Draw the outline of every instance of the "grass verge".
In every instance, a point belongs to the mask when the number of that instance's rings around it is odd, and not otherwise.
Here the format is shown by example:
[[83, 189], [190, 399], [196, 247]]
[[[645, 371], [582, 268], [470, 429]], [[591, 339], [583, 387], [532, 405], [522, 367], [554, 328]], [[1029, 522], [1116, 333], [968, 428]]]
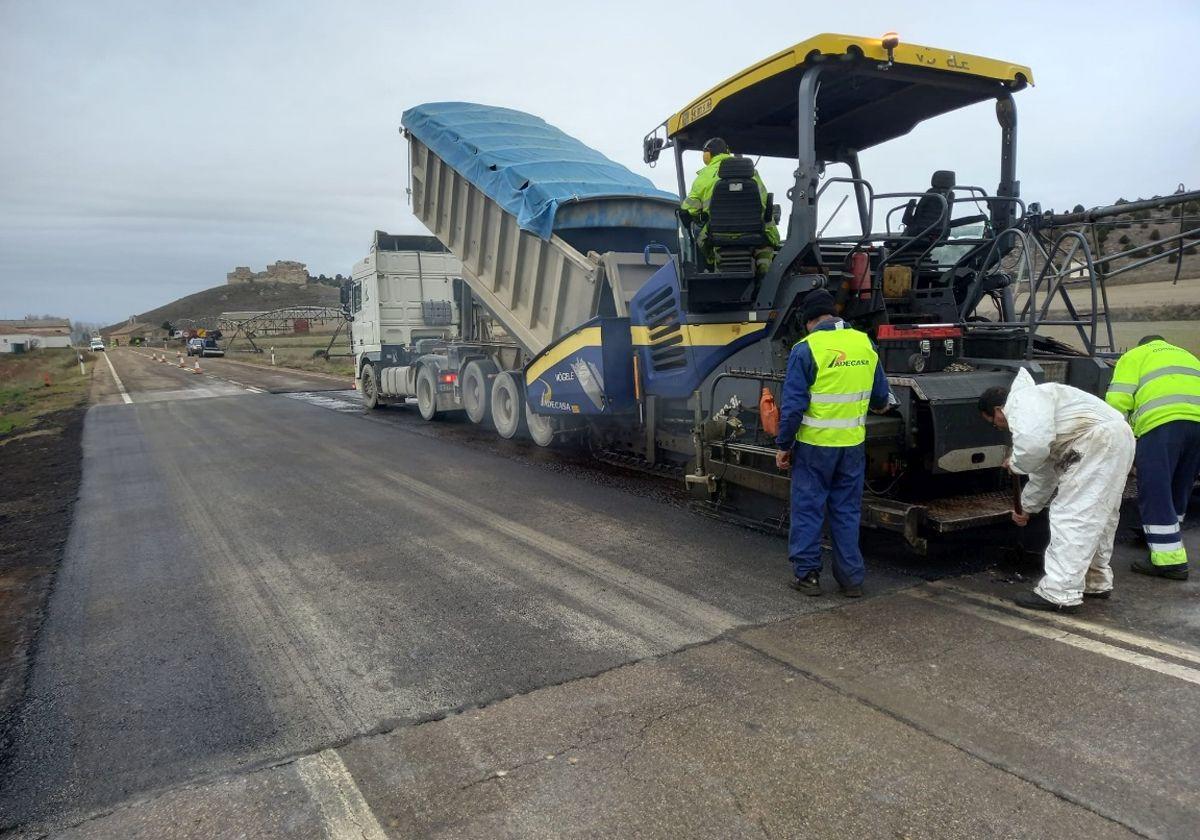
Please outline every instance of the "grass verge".
[[93, 354], [84, 351], [84, 372], [81, 376], [76, 350], [72, 349], [40, 349], [29, 353], [0, 355], [0, 442], [12, 435], [37, 429], [48, 415], [83, 405], [87, 399], [91, 377], [91, 368], [96, 362]]

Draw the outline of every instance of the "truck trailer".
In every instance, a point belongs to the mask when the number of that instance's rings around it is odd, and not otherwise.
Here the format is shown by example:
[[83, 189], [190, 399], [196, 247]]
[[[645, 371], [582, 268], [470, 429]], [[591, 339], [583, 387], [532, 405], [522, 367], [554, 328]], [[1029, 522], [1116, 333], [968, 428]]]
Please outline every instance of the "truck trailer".
[[[673, 154], [678, 194], [668, 193], [536, 118], [510, 110], [463, 103], [432, 103], [405, 111], [401, 131], [408, 142], [413, 213], [458, 260], [461, 279], [448, 306], [458, 333], [397, 345], [383, 342], [359, 353], [359, 377], [369, 405], [415, 398], [423, 418], [459, 409], [507, 439], [527, 432], [539, 445], [584, 438], [595, 449], [678, 470], [703, 509], [759, 526], [785, 528], [789, 478], [774, 467], [775, 446], [759, 406], [778, 395], [790, 349], [804, 334], [800, 315], [806, 295], [820, 288], [834, 293], [841, 317], [873, 337], [898, 404], [887, 415], [867, 417], [868, 484], [863, 525], [897, 532], [920, 552], [930, 537], [1007, 520], [1010, 485], [1001, 468], [1008, 440], [979, 419], [975, 403], [986, 387], [1009, 383], [1018, 369], [1102, 394], [1111, 372], [1103, 275], [1095, 271], [1086, 238], [1065, 234], [1050, 243], [1022, 198], [1016, 172], [1016, 94], [1033, 82], [1032, 71], [1021, 65], [885, 39], [820, 34], [763, 60], [690, 101], [643, 139], [643, 160], [652, 166], [666, 150]], [[924, 121], [982, 102], [993, 102], [998, 125], [999, 181], [996, 190], [960, 183], [951, 169], [934, 172], [927, 189], [878, 194], [862, 172], [858, 153], [903, 136]], [[751, 257], [780, 210], [769, 197], [763, 210], [749, 161], [762, 157], [786, 159], [795, 170], [786, 234], [763, 275]], [[678, 211], [687, 191], [684, 156], [719, 136], [734, 150], [700, 222]], [[825, 237], [816, 228], [821, 197], [837, 183], [853, 197], [855, 232]], [[1084, 350], [1040, 335], [1045, 324], [1077, 329]], [[700, 226], [722, 242], [719, 265], [711, 264], [697, 242]], [[1049, 317], [1051, 300], [1066, 306], [1068, 317]], [[1071, 301], [1082, 289], [1090, 308]]]

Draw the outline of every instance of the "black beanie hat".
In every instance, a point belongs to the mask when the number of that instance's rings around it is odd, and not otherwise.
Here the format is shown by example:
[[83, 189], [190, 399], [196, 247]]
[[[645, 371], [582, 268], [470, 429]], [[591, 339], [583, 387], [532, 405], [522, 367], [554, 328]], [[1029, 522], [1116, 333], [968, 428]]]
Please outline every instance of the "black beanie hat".
[[828, 291], [819, 289], [808, 294], [804, 300], [802, 308], [802, 316], [805, 324], [823, 315], [836, 315], [836, 307], [834, 299]]

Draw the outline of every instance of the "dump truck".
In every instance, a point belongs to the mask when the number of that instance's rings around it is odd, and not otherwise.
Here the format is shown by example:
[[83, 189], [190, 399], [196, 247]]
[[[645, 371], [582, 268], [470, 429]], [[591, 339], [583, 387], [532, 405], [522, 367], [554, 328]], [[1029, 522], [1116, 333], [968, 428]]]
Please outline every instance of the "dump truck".
[[[821, 288], [834, 293], [841, 317], [874, 339], [898, 404], [885, 415], [867, 418], [868, 477], [862, 524], [899, 533], [919, 552], [938, 536], [1005, 521], [1010, 505], [1005, 436], [980, 420], [975, 403], [985, 388], [1010, 382], [1017, 370], [1102, 394], [1110, 375], [1105, 291], [1084, 238], [1066, 232], [1050, 242], [1021, 197], [1016, 167], [1016, 94], [1034, 82], [1024, 65], [885, 39], [825, 34], [798, 43], [721, 82], [675, 112], [643, 139], [643, 161], [652, 166], [668, 150], [673, 156], [678, 194], [664, 194], [642, 178], [528, 114], [466, 103], [431, 103], [404, 112], [401, 130], [409, 145], [412, 212], [460, 262], [459, 336], [394, 355], [360, 356], [359, 376], [375, 383], [393, 366], [406, 367], [400, 398], [415, 397], [424, 418], [457, 409], [508, 438], [527, 432], [540, 445], [583, 439], [595, 450], [677, 470], [703, 510], [758, 526], [785, 529], [789, 478], [775, 467], [775, 446], [762, 421], [763, 399], [778, 398], [790, 349], [804, 334], [800, 315], [806, 295]], [[995, 104], [999, 183], [993, 191], [960, 182], [953, 170], [940, 170], [914, 192], [877, 193], [862, 171], [859, 153], [901, 137], [928, 120], [987, 101]], [[742, 163], [723, 173], [701, 223], [724, 238], [718, 265], [703, 252], [695, 220], [677, 211], [687, 193], [686, 158], [714, 136], [723, 137]], [[771, 199], [763, 212], [746, 163], [763, 157], [787, 160], [794, 171], [785, 235], [763, 275], [752, 258], [767, 225], [783, 215]], [[837, 184], [853, 198], [853, 231], [827, 237], [817, 230], [821, 199]], [[1083, 350], [1038, 333], [1046, 325], [1074, 327]], [[1051, 300], [1066, 306], [1067, 316], [1054, 314]], [[755, 210], [739, 199], [752, 191]]]
[[[411, 195], [414, 213], [449, 250], [461, 278], [453, 301], [455, 340], [406, 342], [382, 337], [378, 346], [356, 347], [360, 388], [372, 406], [414, 400], [422, 417], [432, 420], [449, 411], [464, 411], [473, 422], [490, 424], [505, 439], [527, 433], [541, 445], [550, 445], [561, 433], [579, 429], [525, 409], [525, 370], [544, 350], [596, 316], [626, 317], [630, 299], [647, 279], [670, 260], [669, 246], [645, 253], [649, 243], [677, 243], [675, 197], [538, 118], [514, 110], [465, 103], [435, 103], [408, 110], [402, 119], [410, 147]], [[355, 276], [370, 277], [373, 269], [364, 264]]]

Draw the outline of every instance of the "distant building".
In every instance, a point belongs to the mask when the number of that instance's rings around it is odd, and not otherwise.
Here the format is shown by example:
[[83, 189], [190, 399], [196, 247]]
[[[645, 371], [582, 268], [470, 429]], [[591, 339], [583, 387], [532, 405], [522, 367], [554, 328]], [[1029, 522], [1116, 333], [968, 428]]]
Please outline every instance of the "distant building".
[[126, 346], [152, 340], [160, 340], [166, 337], [166, 332], [159, 327], [139, 322], [133, 321], [122, 326], [105, 332], [104, 337], [110, 341], [117, 342], [122, 346]]
[[297, 285], [304, 285], [311, 281], [304, 263], [293, 261], [278, 261], [261, 272], [253, 272], [249, 267], [239, 266], [233, 271], [227, 274], [227, 284], [255, 283], [281, 283]]
[[0, 320], [0, 353], [24, 352], [38, 348], [68, 348], [72, 346], [70, 334], [71, 328], [69, 320], [61, 319], [22, 319], [20, 320]]

